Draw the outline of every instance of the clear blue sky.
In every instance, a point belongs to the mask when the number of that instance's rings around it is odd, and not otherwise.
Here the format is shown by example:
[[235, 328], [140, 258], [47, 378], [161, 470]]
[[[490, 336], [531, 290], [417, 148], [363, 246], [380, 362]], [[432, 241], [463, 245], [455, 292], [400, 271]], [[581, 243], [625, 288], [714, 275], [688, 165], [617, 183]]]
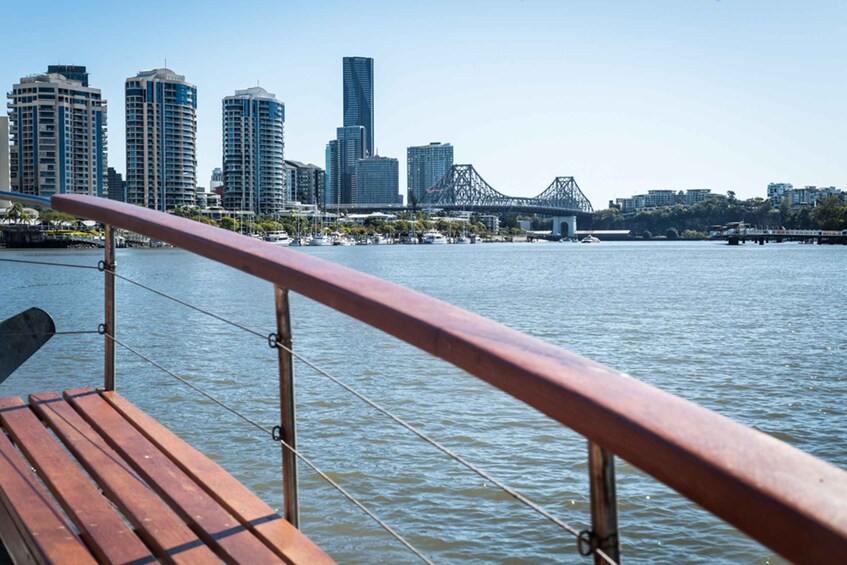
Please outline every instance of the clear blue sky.
[[608, 200], [655, 188], [733, 190], [741, 197], [764, 196], [768, 181], [847, 187], [847, 2], [718, 1], [600, 2], [532, 1], [322, 2], [318, 1], [188, 2], [154, 0], [129, 3], [0, 0], [2, 50], [0, 80], [6, 91], [22, 76], [44, 71], [49, 63], [82, 64], [109, 103], [109, 163], [121, 172], [125, 171], [123, 82], [138, 71], [167, 65], [198, 86], [198, 182], [207, 187], [211, 169], [221, 162], [221, 98], [258, 82], [286, 103], [286, 158], [324, 165], [324, 147], [342, 121], [342, 56], [355, 55], [375, 58], [375, 137], [379, 153], [400, 159], [401, 191], [405, 193], [405, 147], [437, 140], [454, 144], [456, 163], [472, 163], [489, 183], [506, 194], [529, 196], [539, 193], [558, 175], [573, 175], [596, 208], [604, 208]]

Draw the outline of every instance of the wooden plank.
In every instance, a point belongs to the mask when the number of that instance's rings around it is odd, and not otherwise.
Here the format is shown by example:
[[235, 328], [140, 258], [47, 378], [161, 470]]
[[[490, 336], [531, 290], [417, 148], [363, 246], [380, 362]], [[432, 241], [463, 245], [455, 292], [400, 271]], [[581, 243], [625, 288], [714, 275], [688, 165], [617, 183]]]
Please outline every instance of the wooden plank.
[[97, 562], [66, 521], [45, 490], [36, 480], [28, 465], [4, 433], [0, 433], [0, 501], [9, 520], [2, 529], [3, 535], [15, 536], [8, 540], [7, 547], [14, 559], [20, 562], [90, 564]]
[[91, 389], [66, 390], [64, 397], [136, 471], [206, 543], [216, 549], [220, 557], [228, 562], [249, 564], [262, 563], [283, 563], [281, 559], [201, 488], [173, 462], [126, 420], [107, 402]]
[[62, 441], [86, 470], [96, 481], [105, 494], [120, 510], [136, 530], [137, 534], [152, 550], [157, 557], [165, 562], [189, 565], [196, 563], [207, 564], [219, 564], [219, 559], [177, 515], [131, 469], [82, 417], [57, 393], [30, 395], [30, 403], [36, 412]]
[[115, 225], [177, 246], [292, 290], [355, 318], [453, 364], [535, 408], [633, 464], [777, 552], [795, 562], [847, 562], [847, 472], [759, 432], [595, 362], [446, 303], [380, 279], [293, 250], [271, 246], [234, 233], [155, 211], [92, 196], [53, 195], [50, 206], [60, 211]]
[[316, 545], [224, 469], [176, 435], [164, 426], [115, 392], [107, 391], [98, 391], [100, 395], [196, 482], [202, 486], [208, 493], [289, 563], [308, 564], [332, 563], [335, 562]]
[[126, 525], [122, 519], [91, 481], [52, 437], [32, 411], [19, 397], [0, 399], [0, 422], [12, 437], [79, 531], [81, 536], [97, 559], [104, 562], [123, 563], [133, 562], [137, 563], [152, 562], [156, 559], [141, 541]]

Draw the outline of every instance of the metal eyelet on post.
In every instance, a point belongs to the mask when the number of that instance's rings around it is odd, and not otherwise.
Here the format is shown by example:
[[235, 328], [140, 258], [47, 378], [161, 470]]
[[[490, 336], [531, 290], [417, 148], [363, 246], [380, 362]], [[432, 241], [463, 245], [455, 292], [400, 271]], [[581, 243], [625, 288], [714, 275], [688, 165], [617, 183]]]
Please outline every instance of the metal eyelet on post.
[[105, 272], [106, 268], [106, 264], [105, 261], [101, 260], [99, 261], [98, 262], [97, 267], [98, 271], [103, 272]]
[[106, 325], [101, 323], [101, 324], [98, 325], [98, 329], [97, 330], [98, 334], [102, 335], [106, 335]]
[[267, 338], [269, 347], [272, 348], [278, 348], [279, 346], [278, 339], [278, 335], [275, 333], [270, 333]]
[[578, 551], [581, 556], [589, 556], [593, 554], [597, 546], [597, 542], [596, 537], [592, 531], [588, 530], [582, 530], [577, 538], [577, 545]]
[[273, 441], [280, 442], [282, 441], [281, 430], [281, 426], [277, 425], [272, 428], [272, 437]]

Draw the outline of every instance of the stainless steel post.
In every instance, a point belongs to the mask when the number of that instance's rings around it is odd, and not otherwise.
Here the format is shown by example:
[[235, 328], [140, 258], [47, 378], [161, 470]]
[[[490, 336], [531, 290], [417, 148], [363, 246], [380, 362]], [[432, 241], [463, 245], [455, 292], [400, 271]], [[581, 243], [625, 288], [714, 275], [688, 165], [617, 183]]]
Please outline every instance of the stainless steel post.
[[[596, 546], [617, 563], [620, 563], [620, 550], [618, 530], [617, 507], [614, 462], [614, 455], [596, 443], [588, 441], [588, 453], [592, 526], [592, 532]], [[594, 557], [594, 565], [600, 565], [607, 562], [595, 552]]]
[[105, 295], [104, 328], [105, 336], [104, 348], [105, 352], [104, 375], [104, 386], [106, 390], [115, 390], [115, 345], [110, 336], [115, 337], [115, 277], [113, 273], [116, 267], [115, 254], [115, 240], [113, 226], [105, 224], [104, 239], [105, 254], [104, 261], [104, 271], [105, 279], [104, 283]]
[[284, 509], [285, 517], [294, 527], [299, 527], [299, 511], [297, 477], [297, 462], [296, 455], [288, 446], [296, 450], [296, 428], [294, 372], [293, 357], [290, 351], [292, 347], [292, 337], [289, 298], [288, 290], [275, 285], [275, 297], [277, 320], [277, 339], [287, 350], [282, 347], [277, 347], [279, 364], [280, 428], [280, 439], [286, 443], [282, 445], [282, 465], [284, 496]]

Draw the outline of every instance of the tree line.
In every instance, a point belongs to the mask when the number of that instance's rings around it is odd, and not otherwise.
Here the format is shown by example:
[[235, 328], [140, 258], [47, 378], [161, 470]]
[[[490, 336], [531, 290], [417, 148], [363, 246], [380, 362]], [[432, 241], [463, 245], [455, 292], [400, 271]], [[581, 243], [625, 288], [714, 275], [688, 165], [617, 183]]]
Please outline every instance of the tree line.
[[743, 222], [748, 225], [766, 228], [839, 230], [847, 229], [847, 202], [833, 195], [821, 200], [814, 206], [805, 206], [794, 210], [786, 198], [775, 207], [769, 199], [757, 198], [739, 200], [731, 197], [704, 201], [691, 206], [678, 205], [638, 211], [634, 214], [624, 214], [614, 207], [593, 213], [591, 229], [630, 230], [638, 236], [648, 232], [652, 235], [669, 235], [677, 234], [681, 237], [705, 237], [713, 226], [722, 226], [732, 222]]

